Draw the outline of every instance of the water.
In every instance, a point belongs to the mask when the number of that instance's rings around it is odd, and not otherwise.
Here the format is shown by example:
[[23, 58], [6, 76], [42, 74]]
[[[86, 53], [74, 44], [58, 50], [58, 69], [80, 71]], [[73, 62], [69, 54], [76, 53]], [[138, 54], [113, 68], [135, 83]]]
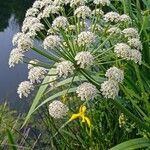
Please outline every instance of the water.
[[23, 101], [19, 99], [18, 95], [16, 94], [16, 90], [20, 82], [27, 79], [27, 68], [26, 66], [21, 64], [16, 66], [15, 68], [9, 68], [8, 64], [9, 54], [11, 50], [13, 47], [11, 42], [12, 40], [13, 35], [19, 31], [20, 31], [20, 27], [23, 20], [26, 9], [34, 2], [30, 0], [6, 0], [2, 2], [1, 1], [0, 10], [0, 103], [2, 103], [6, 100], [11, 107], [22, 111], [24, 105], [28, 103], [27, 101]]

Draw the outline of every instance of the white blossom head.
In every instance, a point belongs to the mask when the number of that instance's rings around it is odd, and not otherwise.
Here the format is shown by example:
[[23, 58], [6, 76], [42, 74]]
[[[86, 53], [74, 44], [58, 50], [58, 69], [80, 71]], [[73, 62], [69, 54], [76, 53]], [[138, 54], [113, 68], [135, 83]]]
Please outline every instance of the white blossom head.
[[57, 73], [59, 77], [63, 76], [65, 79], [70, 73], [72, 75], [75, 68], [74, 67], [73, 63], [69, 61], [63, 61], [61, 62], [56, 64], [56, 67]]
[[79, 7], [74, 11], [74, 15], [78, 17], [79, 19], [80, 17], [84, 19], [87, 17], [90, 17], [91, 13], [92, 13], [89, 7], [85, 6], [81, 6]]
[[26, 13], [25, 17], [29, 17], [30, 16], [35, 17], [39, 12], [40, 11], [36, 8], [29, 8], [26, 12]]
[[104, 12], [100, 9], [95, 9], [92, 11], [92, 15], [101, 16], [105, 15], [104, 14]]
[[18, 40], [23, 36], [24, 36], [24, 33], [20, 32], [16, 33], [13, 37], [12, 42], [13, 46], [16, 46], [18, 44]]
[[33, 3], [32, 7], [38, 9], [40, 9], [44, 6], [44, 2], [39, 0], [37, 0]]
[[22, 98], [22, 96], [28, 97], [28, 95], [32, 92], [30, 91], [34, 90], [34, 86], [28, 81], [24, 81], [20, 83], [18, 88], [17, 93], [18, 93], [20, 98]]
[[59, 14], [60, 7], [58, 6], [53, 5], [49, 5], [45, 7], [42, 14], [42, 18], [49, 17], [50, 17], [51, 14]]
[[106, 72], [105, 76], [108, 77], [109, 80], [113, 80], [121, 83], [122, 82], [124, 78], [124, 74], [123, 70], [119, 69], [116, 67], [113, 67], [109, 68]]
[[34, 17], [30, 17], [32, 16], [25, 18], [23, 22], [22, 28], [22, 32], [25, 33], [27, 32], [34, 23], [40, 23], [40, 20], [38, 18]]
[[66, 29], [67, 26], [68, 28], [69, 23], [66, 17], [62, 16], [60, 16], [56, 18], [55, 19], [52, 24], [52, 27], [57, 30], [58, 29]]
[[80, 68], [84, 68], [89, 67], [92, 65], [93, 65], [94, 61], [94, 58], [91, 53], [86, 51], [84, 51], [77, 53], [77, 55], [75, 56], [75, 60], [76, 60], [78, 65], [80, 65]]
[[45, 68], [41, 67], [34, 67], [30, 69], [28, 75], [28, 79], [29, 79], [31, 83], [36, 83], [34, 82], [40, 83], [42, 79], [44, 79], [46, 75], [47, 71]]
[[18, 43], [17, 44], [18, 48], [24, 50], [22, 51], [26, 51], [29, 50], [32, 46], [33, 48], [33, 41], [28, 34], [26, 34], [22, 35], [18, 40]]
[[83, 45], [87, 45], [87, 46], [94, 42], [95, 42], [96, 37], [95, 34], [89, 31], [84, 31], [82, 32], [78, 35], [77, 40], [79, 46]]
[[80, 97], [82, 101], [92, 99], [96, 96], [97, 92], [97, 91], [96, 87], [92, 84], [87, 82], [82, 83], [79, 87], [78, 85], [76, 92], [78, 95], [78, 97]]
[[11, 52], [9, 58], [9, 63], [8, 61], [9, 67], [13, 67], [17, 64], [19, 63], [23, 63], [23, 59], [24, 55], [22, 52], [23, 51], [18, 48], [14, 48]]
[[61, 42], [61, 40], [59, 36], [55, 35], [50, 35], [46, 37], [43, 42], [44, 49], [50, 49], [48, 48], [53, 49], [59, 47], [59, 46]]
[[128, 15], [124, 14], [122, 16], [121, 14], [119, 20], [122, 22], [131, 22], [131, 19]]
[[87, 0], [69, 0], [70, 2], [70, 7], [76, 6], [80, 6], [85, 5], [86, 2], [87, 4]]
[[116, 96], [118, 96], [119, 88], [118, 82], [113, 80], [107, 80], [109, 81], [104, 81], [101, 85], [101, 89], [100, 89], [102, 93], [102, 95], [106, 98], [110, 98], [115, 99]]
[[117, 55], [119, 57], [127, 59], [129, 58], [129, 53], [131, 49], [130, 46], [125, 43], [119, 43], [115, 45], [114, 50], [114, 51]]
[[116, 12], [109, 12], [104, 15], [104, 20], [107, 22], [111, 22], [118, 23], [119, 21], [120, 15]]
[[101, 6], [110, 5], [110, 0], [94, 0], [93, 3], [97, 5], [103, 5]]
[[121, 33], [122, 33], [120, 28], [116, 27], [112, 27], [108, 29], [107, 32], [108, 33], [114, 35], [121, 35]]
[[128, 40], [128, 44], [129, 44], [131, 48], [139, 50], [140, 49], [142, 49], [142, 44], [140, 40], [138, 39], [140, 38], [133, 38]]
[[30, 37], [34, 37], [38, 34], [36, 33], [42, 30], [44, 30], [44, 25], [41, 23], [34, 23], [30, 28], [28, 33], [26, 34], [30, 34]]
[[139, 35], [137, 29], [133, 28], [127, 28], [122, 31], [123, 35], [127, 38], [139, 38]]
[[57, 119], [62, 118], [67, 115], [67, 114], [69, 110], [69, 109], [66, 105], [61, 102], [57, 100], [54, 100], [53, 102], [49, 104], [49, 113], [53, 118]]
[[133, 60], [134, 62], [139, 64], [140, 66], [142, 62], [142, 55], [140, 51], [135, 49], [132, 49], [130, 52], [130, 60]]

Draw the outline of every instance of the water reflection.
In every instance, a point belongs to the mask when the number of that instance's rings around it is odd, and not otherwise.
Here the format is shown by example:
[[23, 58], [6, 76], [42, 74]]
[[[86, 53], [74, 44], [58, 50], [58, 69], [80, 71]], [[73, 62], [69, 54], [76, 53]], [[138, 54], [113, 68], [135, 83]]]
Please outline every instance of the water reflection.
[[26, 9], [29, 8], [33, 1], [34, 0], [6, 0], [2, 2], [1, 1], [0, 10], [0, 104], [4, 101], [8, 101], [8, 103], [12, 106], [10, 107], [16, 108], [20, 110], [22, 110], [23, 106], [26, 102], [20, 101], [16, 93], [16, 89], [18, 85], [22, 80], [26, 80], [27, 76], [27, 69], [25, 65], [17, 65], [15, 68], [11, 69], [8, 66], [8, 62], [9, 54], [11, 50], [13, 47], [11, 42], [12, 40], [13, 35], [20, 30], [20, 26], [22, 23]]

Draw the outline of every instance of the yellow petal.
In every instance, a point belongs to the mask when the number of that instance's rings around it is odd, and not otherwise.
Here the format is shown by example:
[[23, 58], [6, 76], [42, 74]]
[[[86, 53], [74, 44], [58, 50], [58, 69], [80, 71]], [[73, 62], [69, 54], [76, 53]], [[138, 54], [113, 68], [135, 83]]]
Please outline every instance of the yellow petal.
[[81, 106], [79, 110], [80, 113], [84, 114], [86, 110], [86, 106]]
[[79, 113], [77, 114], [73, 114], [69, 120], [69, 122], [81, 116], [80, 115]]
[[89, 118], [88, 117], [84, 117], [84, 118], [86, 121], [89, 127], [91, 127], [91, 123]]

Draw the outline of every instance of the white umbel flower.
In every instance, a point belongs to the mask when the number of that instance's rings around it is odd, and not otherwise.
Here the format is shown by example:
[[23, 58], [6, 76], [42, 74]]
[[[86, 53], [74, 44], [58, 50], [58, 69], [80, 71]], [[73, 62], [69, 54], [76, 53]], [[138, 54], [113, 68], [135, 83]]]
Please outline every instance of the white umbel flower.
[[97, 5], [101, 4], [102, 6], [109, 5], [110, 5], [110, 0], [94, 0], [93, 3]]
[[123, 35], [127, 38], [139, 38], [139, 35], [137, 29], [133, 28], [127, 28], [122, 31]]
[[67, 26], [68, 28], [69, 23], [66, 17], [60, 16], [56, 18], [55, 19], [52, 24], [52, 27], [57, 30], [58, 29], [66, 29]]
[[116, 12], [109, 12], [104, 15], [104, 20], [107, 22], [113, 22], [118, 23], [119, 21], [120, 15]]
[[99, 16], [99, 17], [104, 15], [104, 12], [100, 9], [95, 9], [92, 11], [92, 15], [94, 15]]
[[17, 33], [13, 36], [12, 42], [13, 46], [16, 46], [18, 44], [18, 40], [25, 34], [21, 32], [19, 32]]
[[122, 82], [124, 78], [124, 74], [123, 70], [121, 70], [116, 67], [113, 67], [109, 68], [106, 72], [105, 76], [109, 78], [107, 79], [114, 80], [121, 83]]
[[29, 79], [31, 83], [36, 83], [34, 82], [40, 83], [42, 79], [44, 79], [47, 72], [47, 70], [45, 68], [41, 67], [34, 67], [30, 69], [28, 75], [28, 79]]
[[85, 18], [90, 16], [92, 12], [91, 11], [89, 7], [85, 6], [82, 6], [78, 7], [74, 12], [74, 16], [75, 14], [78, 18], [82, 17], [81, 18], [85, 19]]
[[44, 2], [39, 0], [38, 0], [34, 2], [32, 6], [33, 8], [40, 9], [44, 6]]
[[23, 59], [24, 55], [22, 52], [23, 51], [18, 48], [14, 48], [11, 52], [10, 55], [8, 65], [9, 63], [9, 67], [13, 67], [17, 64], [19, 63], [23, 63]]
[[30, 34], [30, 37], [33, 37], [37, 35], [37, 31], [38, 32], [42, 30], [44, 30], [44, 25], [41, 23], [34, 23], [30, 28], [28, 33], [27, 34], [31, 33]]
[[133, 48], [138, 49], [136, 50], [142, 49], [142, 45], [141, 41], [137, 38], [133, 38], [128, 40], [128, 44], [129, 44], [131, 48]]
[[114, 35], [121, 35], [121, 33], [122, 33], [120, 28], [116, 27], [110, 27], [112, 28], [108, 29], [107, 33]]
[[44, 49], [47, 49], [51, 48], [51, 49], [55, 48], [59, 46], [61, 41], [60, 37], [56, 35], [49, 35], [48, 38], [47, 36], [43, 42]]
[[133, 60], [134, 62], [139, 64], [140, 66], [142, 62], [142, 56], [141, 52], [135, 49], [132, 49], [130, 52], [130, 60]]
[[79, 87], [77, 87], [76, 93], [79, 95], [77, 96], [81, 98], [81, 100], [87, 100], [92, 99], [96, 96], [97, 92], [97, 90], [95, 86], [90, 83], [86, 82], [82, 83]]
[[130, 46], [124, 43], [119, 43], [115, 45], [114, 50], [114, 51], [117, 55], [117, 56], [122, 58], [129, 59], [129, 54], [131, 49]]
[[131, 19], [128, 15], [124, 14], [120, 16], [119, 20], [122, 22], [131, 22]]
[[59, 14], [60, 7], [58, 6], [52, 5], [48, 5], [48, 6], [44, 8], [42, 16], [43, 18], [46, 17], [50, 17], [51, 14]]
[[69, 109], [66, 105], [61, 102], [57, 100], [53, 101], [53, 102], [49, 104], [49, 113], [53, 118], [57, 119], [62, 118], [68, 114], [66, 113], [70, 110]]
[[80, 33], [77, 38], [77, 43], [78, 41], [79, 46], [83, 45], [87, 45], [85, 44], [89, 45], [94, 42], [95, 42], [96, 37], [95, 34], [89, 31], [84, 31]]
[[34, 18], [39, 12], [39, 10], [35, 8], [29, 8], [26, 13], [25, 17], [33, 16]]
[[32, 92], [30, 91], [34, 90], [34, 86], [28, 81], [24, 81], [20, 83], [18, 88], [17, 93], [18, 93], [20, 98], [22, 98], [22, 96], [28, 97], [28, 95]]
[[90, 66], [93, 65], [94, 59], [94, 58], [90, 52], [83, 51], [76, 54], [78, 55], [75, 56], [75, 60], [76, 60], [78, 65], [80, 65], [80, 68], [85, 68]]
[[17, 45], [19, 49], [21, 49], [25, 51], [26, 51], [32, 47], [33, 45], [33, 41], [30, 37], [29, 35], [25, 34], [19, 38], [18, 41]]
[[80, 6], [85, 5], [86, 2], [87, 4], [87, 0], [69, 0], [70, 2], [70, 7], [76, 6]]
[[74, 69], [75, 69], [72, 62], [68, 61], [63, 61], [61, 62], [56, 64], [56, 70], [59, 77], [63, 76], [65, 79], [69, 74], [73, 74]]
[[100, 89], [102, 93], [102, 95], [106, 98], [110, 98], [115, 99], [116, 96], [118, 96], [119, 88], [118, 82], [117, 82], [113, 80], [107, 80], [109, 81], [104, 81], [101, 85], [101, 89]]
[[23, 20], [22, 31], [24, 33], [26, 33], [34, 23], [40, 23], [40, 20], [38, 18], [34, 17], [29, 17], [25, 18], [24, 22]]

